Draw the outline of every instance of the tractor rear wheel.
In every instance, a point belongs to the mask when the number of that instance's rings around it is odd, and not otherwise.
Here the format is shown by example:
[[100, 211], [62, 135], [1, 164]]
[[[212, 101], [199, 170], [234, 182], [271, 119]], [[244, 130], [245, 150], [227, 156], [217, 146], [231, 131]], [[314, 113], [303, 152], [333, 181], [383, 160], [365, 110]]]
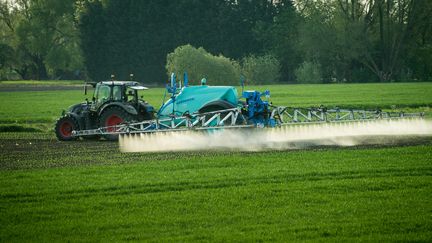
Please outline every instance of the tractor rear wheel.
[[75, 140], [79, 137], [76, 137], [72, 136], [72, 131], [75, 130], [79, 130], [79, 125], [75, 118], [74, 118], [70, 116], [64, 116], [57, 120], [55, 128], [56, 137], [60, 140], [63, 141], [70, 141]]
[[[108, 108], [104, 111], [100, 117], [100, 127], [108, 127], [106, 132], [115, 132], [116, 129], [115, 126], [125, 123], [131, 122], [135, 120], [135, 116], [132, 115], [127, 112], [122, 108], [117, 106], [113, 106], [109, 108]], [[102, 136], [108, 140], [113, 141], [119, 140], [118, 139], [118, 135], [116, 134], [107, 134]]]

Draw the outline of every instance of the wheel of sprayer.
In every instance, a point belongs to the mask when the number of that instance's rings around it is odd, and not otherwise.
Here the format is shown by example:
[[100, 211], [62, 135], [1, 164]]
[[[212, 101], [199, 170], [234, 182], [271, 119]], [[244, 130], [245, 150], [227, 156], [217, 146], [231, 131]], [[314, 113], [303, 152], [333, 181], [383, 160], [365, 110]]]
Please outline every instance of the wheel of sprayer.
[[70, 116], [64, 116], [57, 120], [55, 128], [56, 137], [60, 140], [63, 141], [70, 141], [75, 140], [78, 138], [76, 137], [72, 137], [72, 131], [75, 130], [79, 130], [79, 125], [75, 118], [74, 118]]
[[[133, 121], [134, 117], [121, 108], [116, 106], [113, 106], [104, 111], [100, 117], [100, 127], [113, 127], [106, 130], [109, 132], [114, 132], [115, 130], [114, 126], [119, 125], [123, 123]], [[119, 140], [118, 139], [118, 135], [108, 134], [102, 136], [108, 140], [113, 141]]]

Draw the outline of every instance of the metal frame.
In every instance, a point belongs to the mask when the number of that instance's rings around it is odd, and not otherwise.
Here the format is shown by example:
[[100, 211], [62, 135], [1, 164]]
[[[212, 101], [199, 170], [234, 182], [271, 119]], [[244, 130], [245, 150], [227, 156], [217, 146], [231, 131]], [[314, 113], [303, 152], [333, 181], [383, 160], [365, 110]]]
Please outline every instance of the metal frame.
[[95, 135], [114, 134], [137, 133], [141, 133], [161, 131], [175, 131], [197, 129], [231, 128], [236, 127], [253, 127], [253, 125], [248, 125], [244, 124], [245, 120], [241, 112], [241, 108], [233, 108], [229, 109], [203, 113], [189, 114], [185, 114], [182, 116], [173, 116], [169, 118], [150, 120], [135, 123], [123, 124], [117, 126], [103, 127], [97, 129], [72, 131], [72, 136], [84, 136]]
[[319, 108], [298, 108], [284, 107], [274, 107], [270, 117], [277, 120], [279, 124], [303, 123], [316, 122], [329, 122], [352, 121], [371, 120], [384, 119], [388, 119], [412, 117], [423, 117], [425, 113], [415, 113], [393, 112], [386, 112], [379, 110], [366, 110], [344, 109], [337, 108], [333, 109]]
[[[264, 124], [246, 124], [246, 120], [242, 113], [240, 108], [229, 109], [203, 113], [185, 114], [181, 116], [173, 116], [168, 118], [151, 120], [134, 123], [122, 124], [117, 126], [103, 127], [97, 129], [73, 131], [71, 136], [83, 136], [113, 134], [126, 134], [147, 133], [173, 131], [199, 130], [256, 127], [264, 127]], [[423, 117], [425, 113], [384, 112], [380, 110], [365, 110], [343, 109], [336, 108], [334, 109], [327, 109], [322, 107], [316, 108], [295, 108], [279, 106], [280, 107], [273, 107], [270, 118], [276, 120], [276, 126], [311, 123], [342, 122], [371, 120], [388, 119], [395, 119], [413, 117]]]

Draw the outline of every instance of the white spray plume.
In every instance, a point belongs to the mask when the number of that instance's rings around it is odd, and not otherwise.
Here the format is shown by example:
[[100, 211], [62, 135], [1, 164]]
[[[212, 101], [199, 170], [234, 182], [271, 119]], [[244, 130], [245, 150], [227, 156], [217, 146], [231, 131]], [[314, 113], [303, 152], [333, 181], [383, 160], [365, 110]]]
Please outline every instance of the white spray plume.
[[186, 151], [209, 150], [215, 149], [222, 150], [257, 151], [271, 149], [290, 149], [313, 145], [327, 145], [352, 146], [361, 144], [380, 143], [386, 143], [398, 136], [432, 136], [432, 121], [421, 119], [403, 120], [385, 120], [315, 124], [304, 124], [289, 125], [278, 128], [254, 129], [217, 129], [209, 131], [191, 131], [171, 132], [149, 133], [120, 136], [119, 144], [121, 152], [152, 152], [175, 151]]

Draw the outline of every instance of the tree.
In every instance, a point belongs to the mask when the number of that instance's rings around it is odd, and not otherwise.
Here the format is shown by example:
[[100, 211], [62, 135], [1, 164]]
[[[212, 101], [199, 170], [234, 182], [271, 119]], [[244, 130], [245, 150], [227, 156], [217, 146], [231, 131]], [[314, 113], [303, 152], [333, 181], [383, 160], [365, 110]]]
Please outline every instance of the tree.
[[306, 61], [300, 65], [295, 71], [297, 82], [305, 84], [306, 83], [321, 83], [322, 81], [321, 66], [319, 63], [314, 63]]
[[416, 1], [413, 7], [412, 22], [412, 29], [408, 39], [404, 54], [402, 54], [405, 67], [401, 70], [406, 79], [432, 81], [432, 1]]
[[[416, 76], [419, 71], [425, 75], [428, 71], [421, 71], [416, 67], [421, 67], [421, 70], [428, 70], [424, 65], [412, 65], [416, 63], [422, 63], [430, 57], [427, 50], [430, 37], [429, 31], [431, 10], [429, 1], [407, 0], [333, 0], [329, 1], [317, 0], [315, 1], [300, 1], [298, 8], [305, 20], [299, 27], [298, 45], [302, 58], [306, 61], [320, 64], [324, 81], [328, 82], [332, 80], [344, 81], [344, 80], [360, 82], [379, 80], [385, 82], [397, 79], [403, 79]], [[427, 40], [423, 45], [421, 40]]]
[[202, 78], [206, 78], [211, 85], [232, 85], [237, 83], [240, 77], [239, 72], [239, 67], [238, 63], [227, 58], [221, 55], [213, 55], [200, 46], [200, 48], [196, 48], [190, 45], [186, 45], [175, 48], [174, 52], [167, 54], [167, 66], [166, 64], [167, 73], [170, 74], [174, 72], [179, 78], [186, 70], [187, 72], [191, 83], [199, 84], [199, 82]]
[[280, 63], [277, 58], [271, 55], [267, 54], [268, 55], [258, 56], [251, 55], [242, 59], [241, 66], [241, 71], [249, 83], [250, 84], [263, 84], [274, 83], [278, 81], [280, 77]]
[[78, 26], [80, 31], [81, 47], [83, 54], [84, 64], [88, 73], [91, 78], [96, 78], [96, 80], [101, 80], [111, 74], [107, 67], [109, 56], [107, 53], [110, 50], [106, 43], [105, 33], [107, 33], [105, 17], [102, 3], [98, 0], [93, 2], [85, 2], [81, 13], [79, 25]]
[[25, 79], [31, 78], [40, 79], [47, 79], [49, 75], [54, 76], [59, 73], [76, 69], [81, 66], [81, 59], [79, 50], [77, 33], [74, 25], [75, 1], [71, 0], [58, 1], [52, 0], [16, 0], [14, 3], [7, 1], [1, 3], [0, 11], [3, 27], [7, 27], [7, 30], [3, 29], [3, 33], [8, 32], [9, 39], [5, 43], [14, 50], [17, 62], [13, 65], [13, 69]]
[[298, 45], [298, 37], [299, 39], [298, 26], [304, 21], [296, 11], [292, 2], [290, 1], [280, 1], [279, 4], [274, 6], [274, 16], [272, 22], [259, 22], [255, 27], [257, 38], [263, 42], [264, 48], [265, 51], [271, 53], [278, 58], [281, 65], [281, 75], [280, 79], [284, 81], [293, 81], [295, 78], [294, 71], [301, 62], [301, 58]]
[[421, 7], [428, 1], [408, 0], [377, 0], [373, 1], [345, 0], [338, 0], [338, 5], [345, 18], [345, 25], [356, 25], [361, 26], [354, 35], [360, 38], [356, 41], [360, 44], [362, 54], [356, 58], [374, 73], [378, 77], [380, 81], [387, 81], [392, 80], [396, 73], [401, 70], [403, 65], [401, 57], [409, 43], [409, 39], [415, 34], [415, 26], [426, 20], [416, 17], [424, 15], [425, 8]]
[[[134, 72], [136, 78], [145, 82], [164, 82], [167, 78], [164, 68], [166, 61], [166, 55], [171, 52], [177, 47], [187, 44], [204, 47], [212, 53], [219, 54], [232, 58], [239, 59], [247, 55], [263, 51], [263, 44], [256, 36], [256, 27], [258, 23], [272, 23], [275, 12], [276, 1], [262, 0], [180, 0], [176, 1], [162, 0], [133, 1], [129, 0], [110, 0], [103, 3], [97, 0], [86, 3], [81, 17], [80, 28], [82, 39], [82, 47], [85, 57], [85, 62], [91, 78], [97, 80], [105, 78], [112, 72], [122, 77]], [[99, 51], [103, 47], [103, 51]]]
[[303, 17], [304, 21], [298, 25], [299, 30], [298, 31], [297, 47], [304, 61], [296, 70], [296, 77], [298, 81], [310, 82], [311, 81], [299, 80], [300, 76], [304, 77], [304, 75], [298, 75], [300, 70], [312, 70], [311, 67], [315, 70], [319, 70], [319, 78], [314, 80], [314, 82], [329, 82], [333, 80], [344, 80], [344, 69], [345, 71], [349, 62], [347, 59], [347, 53], [341, 53], [342, 48], [346, 52], [344, 38], [338, 34], [337, 26], [335, 24], [335, 17], [333, 12], [332, 5], [327, 2], [320, 2], [318, 1], [303, 10]]

